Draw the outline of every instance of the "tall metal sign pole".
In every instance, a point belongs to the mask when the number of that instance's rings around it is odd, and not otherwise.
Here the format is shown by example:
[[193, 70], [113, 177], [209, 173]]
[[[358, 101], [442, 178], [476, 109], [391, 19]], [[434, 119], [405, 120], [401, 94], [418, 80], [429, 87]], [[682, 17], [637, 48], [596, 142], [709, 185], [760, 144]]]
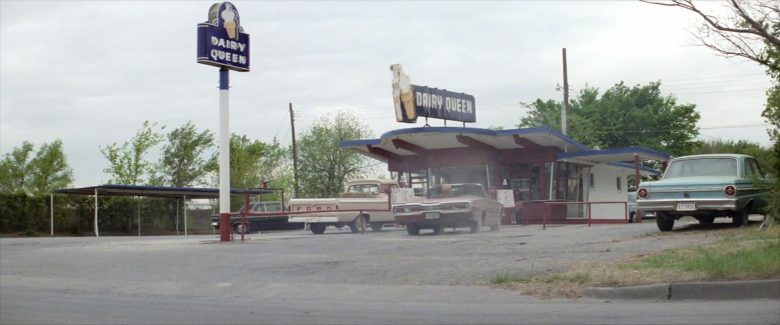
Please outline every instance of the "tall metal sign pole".
[[230, 223], [230, 161], [229, 138], [229, 70], [222, 67], [219, 71], [219, 123], [220, 127], [219, 132], [219, 200], [220, 222], [220, 241], [229, 241], [231, 228]]
[[568, 124], [569, 102], [569, 89], [568, 80], [567, 67], [566, 48], [562, 48], [563, 73], [563, 98], [562, 109], [561, 126], [562, 134], [568, 135]]
[[219, 162], [220, 184], [219, 188], [220, 204], [220, 241], [229, 241], [231, 228], [229, 220], [230, 216], [230, 176], [229, 127], [229, 70], [244, 72], [249, 71], [249, 35], [244, 33], [236, 7], [230, 2], [214, 3], [210, 8], [207, 21], [197, 25], [197, 62], [213, 66], [219, 67], [219, 97], [220, 115], [219, 146], [220, 144]]

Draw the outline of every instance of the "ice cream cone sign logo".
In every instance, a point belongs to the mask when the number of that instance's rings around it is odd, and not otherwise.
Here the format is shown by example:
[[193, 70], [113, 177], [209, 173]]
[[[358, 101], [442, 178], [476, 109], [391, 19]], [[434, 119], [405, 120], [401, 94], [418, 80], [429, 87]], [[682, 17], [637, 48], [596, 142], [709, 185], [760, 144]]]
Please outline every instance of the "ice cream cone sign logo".
[[472, 123], [476, 121], [475, 106], [475, 99], [473, 95], [425, 86], [413, 85], [408, 77], [404, 72], [400, 64], [393, 64], [389, 67], [393, 75], [392, 83], [394, 104], [397, 122], [416, 123], [417, 117], [425, 117], [427, 126], [427, 118], [433, 118], [454, 121], [468, 122]]
[[393, 74], [392, 87], [393, 85], [393, 96], [397, 122], [403, 122], [412, 123], [416, 122], [417, 116], [414, 100], [414, 91], [409, 77], [404, 73], [400, 64], [392, 64], [390, 68]]
[[240, 23], [240, 16], [236, 7], [229, 2], [214, 3], [209, 10], [207, 22], [198, 24], [198, 40], [197, 59], [199, 63], [225, 68], [236, 71], [249, 71], [249, 65], [250, 53], [249, 49], [250, 39], [249, 34], [245, 33]]
[[238, 31], [237, 14], [235, 10], [233, 9], [233, 5], [229, 3], [225, 3], [224, 9], [220, 15], [223, 21], [223, 26], [227, 32], [230, 39], [237, 40]]

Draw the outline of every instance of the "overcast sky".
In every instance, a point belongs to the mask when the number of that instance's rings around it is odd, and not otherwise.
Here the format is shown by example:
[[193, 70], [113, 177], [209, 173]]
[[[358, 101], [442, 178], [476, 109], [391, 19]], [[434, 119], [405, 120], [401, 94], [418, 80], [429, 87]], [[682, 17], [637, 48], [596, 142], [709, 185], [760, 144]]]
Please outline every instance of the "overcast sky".
[[[469, 126], [513, 128], [527, 112], [519, 103], [562, 97], [555, 84], [562, 84], [561, 48], [567, 48], [569, 80], [574, 93], [588, 85], [604, 90], [622, 80], [631, 86], [661, 80], [663, 93], [676, 95], [679, 103], [694, 103], [701, 114], [701, 139], [744, 139], [768, 145], [767, 127], [760, 115], [770, 80], [759, 65], [744, 60], [722, 58], [701, 47], [694, 46], [689, 32], [698, 21], [687, 11], [635, 2], [378, 2], [277, 2], [235, 1], [245, 31], [251, 35], [251, 72], [231, 74], [231, 131], [264, 141], [277, 137], [282, 144], [290, 144], [288, 102], [292, 102], [299, 116], [296, 128], [304, 131], [313, 120], [341, 107], [357, 111], [376, 136], [393, 129], [415, 126], [395, 122], [389, 65], [400, 62], [413, 83], [473, 94], [476, 98], [477, 122]], [[196, 24], [205, 21], [211, 2], [27, 1], [0, 1], [0, 6], [0, 153], [5, 154], [26, 140], [38, 146], [61, 138], [75, 177], [75, 186], [96, 185], [110, 179], [101, 171], [108, 166], [98, 147], [129, 140], [146, 119], [173, 129], [191, 120], [198, 128], [218, 131], [218, 68], [196, 63]], [[443, 125], [440, 120], [430, 120], [433, 126]]]

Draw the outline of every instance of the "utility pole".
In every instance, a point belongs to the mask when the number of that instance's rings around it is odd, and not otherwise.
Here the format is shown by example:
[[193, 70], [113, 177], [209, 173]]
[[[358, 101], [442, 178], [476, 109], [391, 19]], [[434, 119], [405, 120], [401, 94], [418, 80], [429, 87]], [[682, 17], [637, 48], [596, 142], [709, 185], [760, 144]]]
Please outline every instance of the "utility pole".
[[289, 108], [291, 125], [292, 139], [292, 151], [293, 161], [294, 183], [294, 189], [293, 198], [297, 198], [299, 193], [299, 186], [297, 168], [297, 152], [296, 141], [295, 122], [294, 113], [292, 103], [289, 103]]
[[563, 99], [561, 121], [561, 130], [564, 135], [568, 135], [568, 120], [567, 122], [568, 115], [569, 89], [567, 73], [567, 67], [566, 48], [562, 48], [563, 72]]

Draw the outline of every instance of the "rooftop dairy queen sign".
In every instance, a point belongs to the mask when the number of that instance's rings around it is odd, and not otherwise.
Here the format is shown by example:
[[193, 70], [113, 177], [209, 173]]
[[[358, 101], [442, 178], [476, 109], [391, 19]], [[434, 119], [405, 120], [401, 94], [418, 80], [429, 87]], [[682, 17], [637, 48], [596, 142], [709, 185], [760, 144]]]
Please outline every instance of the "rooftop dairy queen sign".
[[408, 76], [404, 73], [400, 64], [393, 64], [390, 68], [393, 73], [393, 96], [397, 122], [415, 123], [418, 117], [433, 118], [466, 122], [476, 122], [475, 99], [473, 95], [456, 92], [424, 86], [412, 85]]
[[208, 22], [197, 24], [197, 62], [214, 66], [226, 68], [231, 70], [244, 72], [249, 71], [249, 66], [250, 51], [249, 47], [250, 39], [249, 35], [243, 32], [238, 12], [234, 5], [229, 2], [214, 3], [209, 10]]

